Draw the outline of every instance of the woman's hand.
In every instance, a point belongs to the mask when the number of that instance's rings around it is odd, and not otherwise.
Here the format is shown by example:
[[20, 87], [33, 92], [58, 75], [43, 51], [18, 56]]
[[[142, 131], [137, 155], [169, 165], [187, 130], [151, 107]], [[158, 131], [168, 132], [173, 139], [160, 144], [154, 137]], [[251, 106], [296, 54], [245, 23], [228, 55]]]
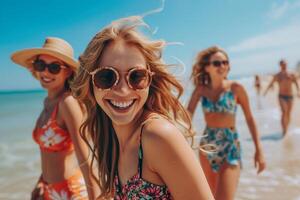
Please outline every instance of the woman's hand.
[[254, 164], [256, 169], [257, 167], [257, 174], [261, 173], [266, 167], [266, 164], [265, 159], [261, 150], [256, 150], [254, 158]]
[[43, 196], [44, 192], [43, 183], [39, 180], [31, 194], [31, 200], [43, 200]]

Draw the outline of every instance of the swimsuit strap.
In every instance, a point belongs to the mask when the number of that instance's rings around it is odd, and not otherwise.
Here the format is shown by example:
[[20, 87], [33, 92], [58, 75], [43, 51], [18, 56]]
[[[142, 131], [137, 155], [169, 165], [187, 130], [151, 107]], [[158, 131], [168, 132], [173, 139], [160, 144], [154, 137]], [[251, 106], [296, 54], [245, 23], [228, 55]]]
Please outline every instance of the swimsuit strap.
[[140, 136], [140, 141], [138, 153], [138, 172], [141, 179], [142, 177], [142, 167], [143, 155], [142, 140], [142, 135], [144, 127], [147, 123], [153, 119], [157, 119], [160, 117], [156, 116], [151, 117], [147, 118], [143, 123], [142, 121]]
[[145, 123], [143, 123], [141, 128], [140, 137], [140, 141], [138, 153], [138, 172], [140, 177], [142, 177], [142, 167], [143, 155], [142, 140], [142, 135], [143, 129], [145, 125]]
[[60, 101], [64, 98], [63, 97], [62, 95], [61, 97], [59, 97], [57, 104], [56, 104], [54, 109], [52, 113], [50, 118], [52, 121], [56, 121], [56, 117], [58, 112], [59, 106]]
[[54, 121], [56, 120], [57, 113], [58, 113], [59, 102], [58, 102], [55, 107], [51, 115], [50, 119]]

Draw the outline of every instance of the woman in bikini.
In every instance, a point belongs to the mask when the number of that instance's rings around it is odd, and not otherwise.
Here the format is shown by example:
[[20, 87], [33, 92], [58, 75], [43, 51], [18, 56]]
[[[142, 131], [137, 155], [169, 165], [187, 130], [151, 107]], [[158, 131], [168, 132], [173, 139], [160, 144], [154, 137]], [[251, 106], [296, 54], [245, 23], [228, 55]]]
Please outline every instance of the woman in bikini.
[[237, 187], [240, 173], [241, 163], [241, 153], [239, 135], [236, 129], [236, 124], [235, 119], [237, 107], [239, 104], [242, 108], [255, 145], [254, 163], [258, 173], [264, 170], [265, 166], [265, 162], [260, 141], [254, 120], [250, 108], [247, 94], [243, 86], [233, 81], [227, 80], [227, 76], [230, 68], [228, 55], [225, 51], [218, 47], [214, 46], [201, 51], [198, 55], [195, 63], [193, 67], [192, 77], [195, 87], [188, 106], [188, 110], [192, 117], [200, 99], [204, 114], [206, 126], [199, 146], [210, 145], [216, 148], [216, 152], [204, 155], [200, 150], [199, 156], [203, 169], [211, 189], [216, 199], [217, 200], [230, 200], [234, 199], [234, 195]]
[[15, 63], [27, 68], [47, 92], [47, 96], [44, 101], [44, 107], [37, 121], [33, 134], [33, 139], [40, 147], [42, 173], [31, 195], [31, 200], [40, 199], [50, 200], [59, 199], [89, 199], [95, 199], [99, 194], [99, 190], [91, 177], [88, 156], [89, 151], [88, 147], [79, 135], [79, 127], [83, 119], [83, 107], [71, 96], [69, 83], [73, 78], [76, 71], [79, 65], [73, 56], [73, 50], [69, 43], [59, 38], [50, 37], [46, 39], [42, 48], [36, 48], [20, 50], [12, 54], [11, 58]]
[[76, 97], [86, 105], [88, 116], [82, 127], [81, 132], [90, 132], [93, 143], [92, 149], [101, 175], [98, 181], [101, 189], [103, 198], [114, 197], [114, 199], [170, 199], [209, 200], [213, 198], [201, 167], [193, 151], [185, 139], [183, 132], [187, 136], [191, 136], [190, 122], [188, 114], [180, 103], [178, 99], [183, 89], [177, 80], [165, 70], [167, 66], [161, 59], [162, 49], [165, 43], [161, 41], [150, 41], [137, 30], [138, 26], [145, 24], [140, 17], [128, 17], [114, 22], [95, 35], [79, 59], [81, 68], [72, 88]]

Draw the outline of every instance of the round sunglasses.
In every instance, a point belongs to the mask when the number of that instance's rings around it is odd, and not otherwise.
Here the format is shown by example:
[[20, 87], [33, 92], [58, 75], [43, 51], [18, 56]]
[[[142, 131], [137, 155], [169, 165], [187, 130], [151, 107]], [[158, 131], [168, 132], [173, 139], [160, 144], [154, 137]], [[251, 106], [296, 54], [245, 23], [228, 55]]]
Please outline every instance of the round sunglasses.
[[[97, 69], [92, 72], [88, 72], [92, 77], [92, 81], [95, 87], [102, 90], [109, 90], [111, 89], [119, 83], [120, 79], [120, 72], [114, 68], [112, 67], [102, 67]], [[134, 90], [141, 90], [147, 88], [151, 83], [154, 73], [147, 69], [143, 68], [135, 67], [126, 72], [125, 73], [126, 81], [129, 87]]]
[[66, 68], [66, 67], [56, 61], [52, 63], [48, 64], [43, 60], [39, 59], [36, 59], [33, 63], [33, 69], [38, 72], [42, 72], [47, 68], [50, 73], [54, 74], [58, 74], [61, 70], [62, 68]]

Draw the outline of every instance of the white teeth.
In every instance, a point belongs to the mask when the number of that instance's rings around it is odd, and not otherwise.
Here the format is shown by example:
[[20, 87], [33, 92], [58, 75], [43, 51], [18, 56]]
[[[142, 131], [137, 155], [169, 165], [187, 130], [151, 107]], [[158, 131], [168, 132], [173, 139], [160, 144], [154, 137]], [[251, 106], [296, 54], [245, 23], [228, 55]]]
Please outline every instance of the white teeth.
[[117, 107], [122, 108], [126, 108], [130, 106], [133, 102], [133, 100], [128, 101], [124, 102], [119, 102], [112, 100], [110, 100], [110, 103]]
[[46, 82], [49, 82], [53, 80], [48, 78], [42, 77], [42, 80]]

